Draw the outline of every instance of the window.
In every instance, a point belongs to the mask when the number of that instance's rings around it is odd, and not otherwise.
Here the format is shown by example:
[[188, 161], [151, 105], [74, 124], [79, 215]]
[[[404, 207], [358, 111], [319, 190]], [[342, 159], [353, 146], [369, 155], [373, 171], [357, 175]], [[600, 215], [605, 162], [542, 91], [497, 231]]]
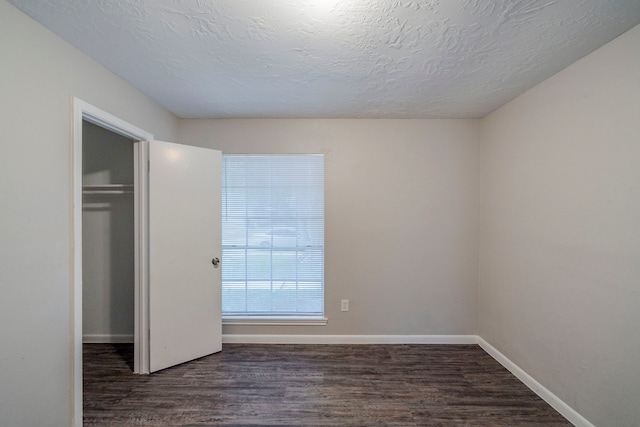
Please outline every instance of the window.
[[320, 155], [223, 155], [222, 212], [222, 310], [224, 319], [265, 317], [276, 318], [318, 318], [324, 315], [324, 157]]

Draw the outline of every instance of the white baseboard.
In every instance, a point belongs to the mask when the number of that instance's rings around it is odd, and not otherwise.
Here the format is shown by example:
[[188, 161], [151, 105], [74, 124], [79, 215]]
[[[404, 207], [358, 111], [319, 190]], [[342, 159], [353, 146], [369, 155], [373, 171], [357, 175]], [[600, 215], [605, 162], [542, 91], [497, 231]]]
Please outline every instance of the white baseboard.
[[594, 425], [545, 387], [509, 359], [503, 354], [483, 339], [478, 336], [478, 345], [482, 348], [541, 398], [577, 427], [594, 427]]
[[288, 335], [284, 334], [274, 335], [254, 334], [256, 335], [244, 334], [223, 334], [223, 343], [242, 343], [265, 344], [477, 344], [477, 335]]
[[134, 334], [83, 334], [83, 343], [134, 343]]

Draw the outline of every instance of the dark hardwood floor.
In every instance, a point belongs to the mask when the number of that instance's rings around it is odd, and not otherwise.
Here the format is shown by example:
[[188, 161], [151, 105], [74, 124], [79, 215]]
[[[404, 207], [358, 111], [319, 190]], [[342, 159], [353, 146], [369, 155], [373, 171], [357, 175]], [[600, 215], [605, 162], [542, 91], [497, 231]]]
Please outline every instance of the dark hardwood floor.
[[89, 426], [292, 426], [571, 426], [566, 420], [476, 345], [279, 345], [225, 344], [222, 352], [147, 376], [133, 375], [131, 367], [132, 345], [88, 344], [84, 346], [84, 425]]

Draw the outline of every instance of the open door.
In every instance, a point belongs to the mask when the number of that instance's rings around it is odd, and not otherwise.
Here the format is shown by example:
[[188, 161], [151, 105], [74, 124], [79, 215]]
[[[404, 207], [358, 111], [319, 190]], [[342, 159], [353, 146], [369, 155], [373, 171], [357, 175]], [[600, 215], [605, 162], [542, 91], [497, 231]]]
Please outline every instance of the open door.
[[153, 372], [220, 351], [222, 347], [221, 288], [221, 269], [218, 263], [221, 256], [221, 151], [158, 141], [149, 142], [149, 210], [149, 368]]

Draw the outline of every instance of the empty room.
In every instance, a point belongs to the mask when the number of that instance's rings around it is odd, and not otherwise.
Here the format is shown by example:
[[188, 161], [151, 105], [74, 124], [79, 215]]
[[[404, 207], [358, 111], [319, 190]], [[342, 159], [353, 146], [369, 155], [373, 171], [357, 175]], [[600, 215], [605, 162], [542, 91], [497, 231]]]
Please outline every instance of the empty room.
[[1, 427], [261, 425], [440, 426], [640, 426], [640, 225], [640, 3], [636, 0], [501, 1], [282, 0], [0, 1], [0, 134], [3, 150], [1, 172], [0, 423]]

